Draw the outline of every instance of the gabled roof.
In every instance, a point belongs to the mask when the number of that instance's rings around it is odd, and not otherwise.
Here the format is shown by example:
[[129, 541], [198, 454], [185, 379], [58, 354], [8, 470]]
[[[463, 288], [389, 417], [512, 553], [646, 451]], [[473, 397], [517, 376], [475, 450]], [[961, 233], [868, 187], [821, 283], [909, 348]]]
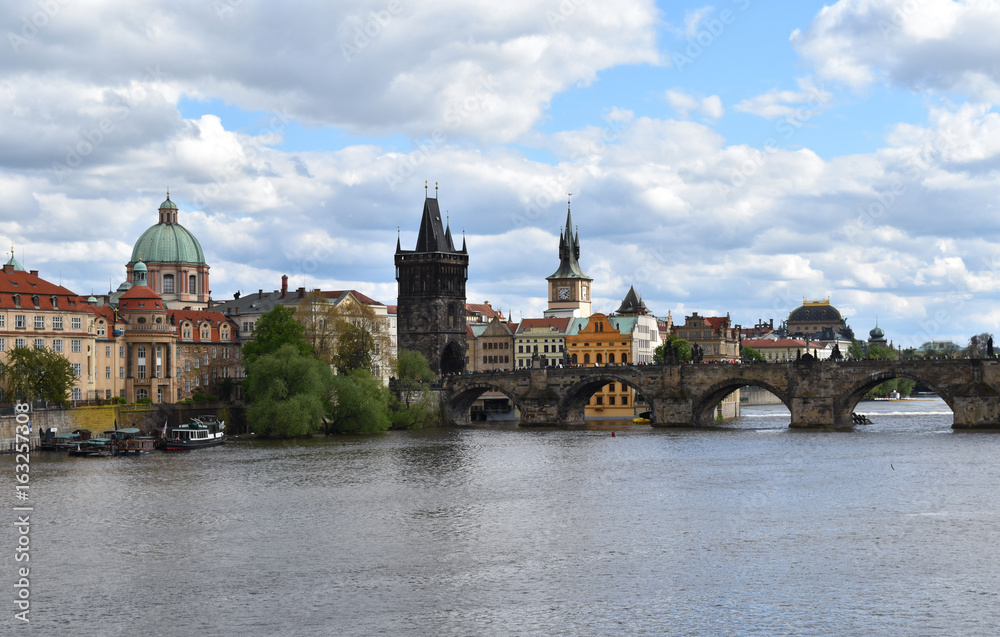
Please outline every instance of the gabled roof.
[[162, 298], [149, 287], [142, 285], [135, 285], [119, 297], [118, 302], [119, 311], [152, 310], [165, 310]]
[[477, 314], [487, 319], [491, 320], [494, 318], [503, 318], [502, 314], [487, 303], [481, 304], [474, 304], [466, 303], [466, 316]]
[[[568, 335], [577, 335], [582, 332], [586, 331], [591, 319], [598, 318], [605, 320], [616, 329], [619, 335], [631, 335], [638, 321], [638, 317], [626, 317], [606, 316], [602, 314], [595, 314], [587, 318], [574, 318], [571, 323], [566, 333]], [[611, 332], [590, 332], [599, 336], [604, 334], [611, 335]]]
[[[169, 310], [168, 316], [171, 323], [177, 327], [178, 336], [182, 335], [181, 331], [185, 322], [191, 322], [193, 330], [190, 339], [183, 339], [197, 342], [215, 342], [226, 343], [233, 342], [232, 337], [238, 334], [238, 324], [232, 319], [221, 312], [213, 310]], [[220, 338], [219, 327], [223, 324], [228, 324], [232, 335], [230, 340], [224, 341]], [[199, 327], [206, 321], [210, 323], [209, 341], [202, 341]]]
[[523, 319], [520, 323], [517, 328], [518, 333], [525, 332], [530, 329], [539, 328], [550, 328], [555, 332], [561, 334], [565, 334], [572, 319], [569, 317], [561, 318], [545, 318]]
[[760, 350], [761, 349], [800, 347], [805, 347], [807, 343], [803, 340], [795, 339], [778, 339], [774, 340], [768, 339], [754, 339], [752, 340], [742, 340], [742, 346]]

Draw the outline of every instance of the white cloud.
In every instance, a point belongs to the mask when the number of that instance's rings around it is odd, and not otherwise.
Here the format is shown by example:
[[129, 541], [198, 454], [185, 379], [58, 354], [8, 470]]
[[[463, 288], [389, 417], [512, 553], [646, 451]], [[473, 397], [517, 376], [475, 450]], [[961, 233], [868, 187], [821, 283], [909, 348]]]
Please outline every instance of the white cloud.
[[824, 8], [806, 30], [795, 30], [790, 40], [802, 56], [812, 62], [820, 78], [839, 82], [861, 89], [875, 82], [882, 82], [913, 91], [963, 95], [979, 101], [1000, 103], [1000, 70], [994, 62], [1000, 55], [1000, 40], [994, 36], [1000, 27], [1000, 7], [995, 2], [980, 0], [880, 0], [842, 0]]
[[690, 94], [678, 89], [668, 89], [665, 93], [665, 98], [667, 102], [677, 113], [682, 118], [686, 118], [691, 111], [696, 111], [709, 119], [718, 119], [724, 115], [724, 109], [721, 99], [717, 94], [705, 98], [699, 99]]

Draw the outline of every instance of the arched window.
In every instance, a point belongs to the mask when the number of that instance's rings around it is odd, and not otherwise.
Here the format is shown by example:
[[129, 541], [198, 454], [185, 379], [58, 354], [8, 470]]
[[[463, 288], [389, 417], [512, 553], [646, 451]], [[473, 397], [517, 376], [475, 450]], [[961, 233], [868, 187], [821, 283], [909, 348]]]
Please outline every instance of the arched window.
[[571, 359], [572, 364], [576, 365], [578, 363], [577, 354], [573, 353], [575, 354], [572, 354]]
[[624, 364], [622, 365], [627, 364], [627, 354], [623, 353], [621, 356], [621, 363]]
[[196, 275], [189, 275], [189, 287], [188, 292], [192, 294], [197, 294], [197, 279]]
[[174, 274], [163, 274], [163, 293], [168, 294], [173, 294], [175, 290], [174, 281]]
[[602, 364], [603, 362], [603, 357], [601, 353], [597, 353], [599, 354], [596, 354], [596, 364]]
[[584, 365], [589, 365], [591, 361], [590, 360], [590, 354], [585, 352], [584, 357]]
[[136, 398], [139, 399], [143, 399], [148, 398], [148, 392], [145, 388], [141, 388], [136, 391]]
[[615, 357], [614, 353], [609, 353], [608, 357], [608, 361], [610, 364], [614, 364], [615, 362]]

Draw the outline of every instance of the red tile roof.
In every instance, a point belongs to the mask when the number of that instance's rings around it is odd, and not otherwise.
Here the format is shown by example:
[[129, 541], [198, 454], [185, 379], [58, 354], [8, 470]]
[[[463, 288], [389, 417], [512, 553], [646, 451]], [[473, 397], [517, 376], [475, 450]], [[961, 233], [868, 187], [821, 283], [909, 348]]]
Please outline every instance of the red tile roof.
[[526, 319], [522, 319], [518, 329], [522, 328], [526, 330], [531, 328], [540, 327], [552, 327], [561, 333], [566, 333], [569, 323], [572, 319], [568, 317], [562, 318], [548, 318]]
[[754, 349], [778, 348], [797, 347], [805, 347], [807, 343], [803, 340], [795, 339], [779, 339], [775, 340], [765, 339], [755, 339], [753, 340], [743, 340], [741, 344], [745, 347], [750, 347]]
[[[38, 309], [53, 310], [80, 309], [77, 294], [66, 288], [49, 282], [39, 277], [36, 271], [16, 271], [5, 268], [0, 274], [0, 308], [11, 309], [16, 308], [14, 301], [14, 295], [20, 295], [20, 309]], [[51, 297], [57, 296], [57, 307], [53, 308]], [[38, 308], [35, 308], [33, 296], [38, 296]], [[69, 300], [74, 302], [70, 305]]]

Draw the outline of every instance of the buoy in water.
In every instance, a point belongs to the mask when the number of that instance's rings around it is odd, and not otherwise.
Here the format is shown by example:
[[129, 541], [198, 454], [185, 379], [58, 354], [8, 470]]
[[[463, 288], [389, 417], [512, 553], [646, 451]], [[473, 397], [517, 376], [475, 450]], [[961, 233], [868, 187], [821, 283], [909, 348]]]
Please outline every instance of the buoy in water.
[[616, 437], [614, 436], [616, 435], [614, 431], [611, 432], [612, 437]]

